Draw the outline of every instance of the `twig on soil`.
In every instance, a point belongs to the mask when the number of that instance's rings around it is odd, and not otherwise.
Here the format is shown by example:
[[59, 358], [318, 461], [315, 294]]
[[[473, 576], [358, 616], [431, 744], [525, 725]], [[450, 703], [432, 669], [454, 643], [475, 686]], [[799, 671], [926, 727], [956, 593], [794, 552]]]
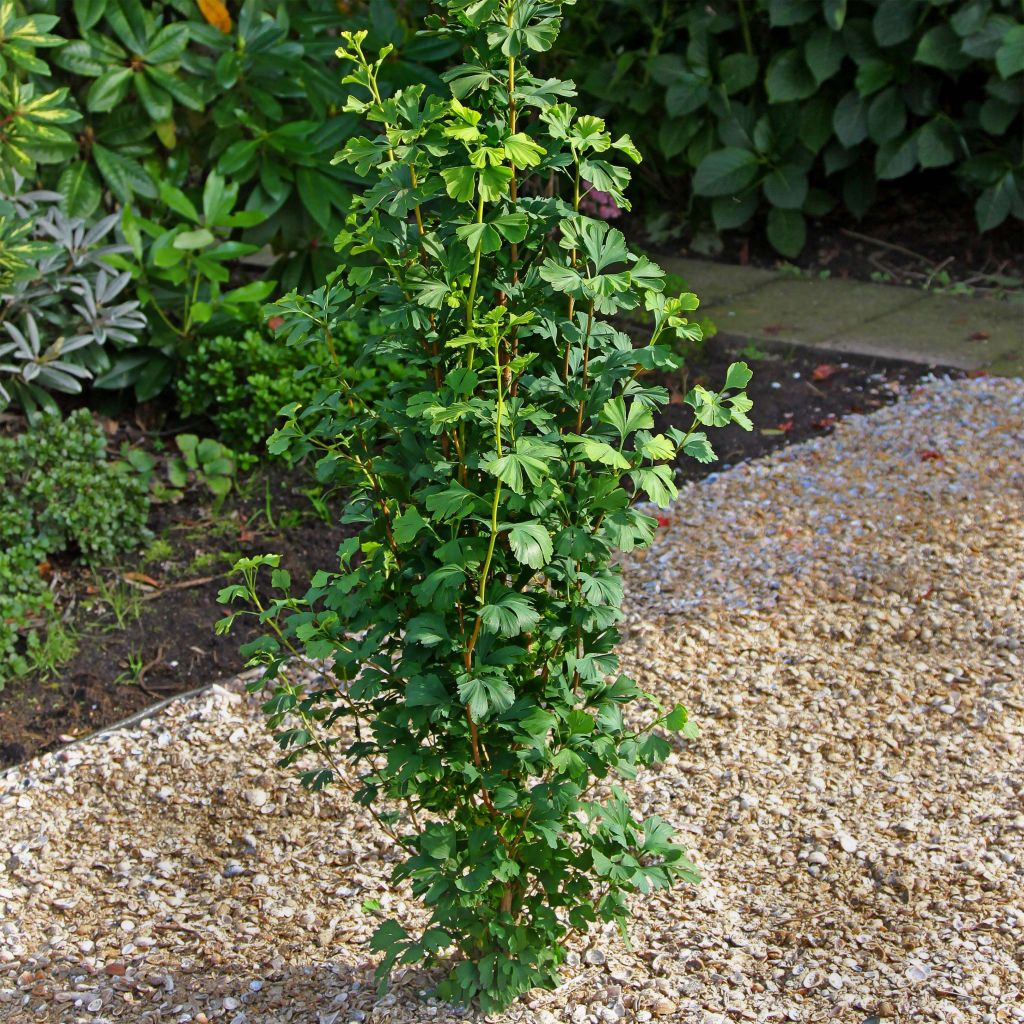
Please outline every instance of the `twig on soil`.
[[855, 231], [845, 228], [841, 228], [841, 233], [852, 238], [893, 251], [898, 252], [930, 265], [934, 265], [933, 261], [905, 247], [898, 244], [889, 242]]
[[145, 594], [139, 599], [142, 601], [149, 601], [157, 599], [170, 591], [192, 588], [204, 585], [208, 583], [213, 582], [221, 578], [219, 575], [212, 575], [168, 584], [162, 587], [159, 591]]
[[144, 677], [149, 670], [154, 667], [163, 659], [165, 651], [165, 647], [160, 645], [154, 658], [139, 669], [135, 681], [140, 690], [157, 700], [162, 696], [145, 685]]
[[869, 262], [890, 279], [895, 280], [901, 273], [905, 275], [912, 275], [915, 273], [909, 270], [897, 271], [885, 264], [878, 255], [873, 253], [868, 256]]
[[933, 280], [944, 268], [954, 261], [954, 256], [950, 255], [934, 267], [928, 275], [925, 282], [924, 287], [926, 289], [930, 288]]

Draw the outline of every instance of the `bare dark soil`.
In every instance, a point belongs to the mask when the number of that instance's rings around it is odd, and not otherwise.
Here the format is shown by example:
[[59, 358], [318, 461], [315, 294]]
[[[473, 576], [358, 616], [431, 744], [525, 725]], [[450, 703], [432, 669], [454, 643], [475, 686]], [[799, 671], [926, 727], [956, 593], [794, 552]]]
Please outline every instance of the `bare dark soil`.
[[94, 575], [77, 575], [71, 566], [64, 589], [70, 593], [66, 617], [79, 634], [78, 653], [53, 675], [10, 681], [0, 695], [0, 766], [18, 762], [121, 719], [165, 697], [237, 674], [245, 665], [238, 646], [259, 634], [247, 618], [239, 619], [229, 637], [214, 636], [214, 624], [225, 613], [216, 596], [227, 582], [230, 566], [240, 557], [266, 553], [280, 553], [282, 566], [302, 582], [318, 568], [333, 566], [345, 528], [322, 522], [301, 490], [310, 483], [301, 473], [287, 474], [278, 468], [254, 475], [222, 508], [214, 512], [204, 500], [209, 496], [195, 491], [179, 504], [154, 506], [149, 525], [155, 537], [149, 549], [160, 557], [122, 566], [101, 574], [104, 584], [117, 593], [125, 625], [118, 625], [113, 604], [100, 593]]
[[[95, 580], [68, 567], [69, 619], [79, 634], [78, 654], [49, 678], [40, 676], [9, 683], [0, 697], [0, 766], [16, 763], [112, 723], [163, 698], [237, 674], [245, 665], [237, 647], [256, 633], [240, 622], [229, 637], [214, 636], [214, 624], [224, 613], [216, 598], [232, 562], [243, 555], [277, 552], [299, 588], [317, 568], [332, 568], [345, 529], [318, 519], [302, 489], [309, 485], [305, 475], [274, 468], [258, 473], [216, 513], [195, 492], [178, 504], [155, 506], [150, 525], [155, 538], [148, 555], [103, 576], [139, 614], [118, 627], [109, 601], [98, 600]], [[660, 426], [690, 426], [689, 408], [682, 403], [683, 394], [697, 382], [721, 387], [729, 362], [746, 357], [755, 371], [749, 393], [754, 402], [755, 430], [749, 433], [733, 428], [715, 433], [719, 462], [705, 467], [689, 459], [680, 462], [680, 476], [691, 480], [789, 444], [830, 432], [838, 418], [853, 413], [868, 413], [898, 400], [929, 371], [912, 364], [783, 348], [741, 353], [714, 339], [684, 376], [664, 380], [674, 397]]]
[[[763, 217], [746, 229], [724, 234], [720, 251], [708, 254], [684, 234], [677, 240], [662, 238], [645, 240], [654, 251], [703, 257], [727, 263], [773, 267], [787, 262], [812, 274], [997, 296], [1024, 288], [1024, 224], [1010, 217], [996, 229], [979, 234], [972, 201], [941, 174], [918, 174], [911, 182], [880, 183], [878, 201], [861, 222], [855, 222], [841, 204], [828, 216], [808, 221], [808, 241], [800, 256], [788, 261], [772, 249], [765, 238]], [[642, 240], [645, 233], [638, 216], [629, 225], [630, 233]]]
[[896, 402], [933, 372], [962, 377], [962, 371], [928, 367], [902, 361], [837, 354], [785, 345], [761, 345], [754, 359], [748, 349], [737, 350], [734, 342], [712, 338], [698, 363], [675, 379], [665, 379], [673, 398], [657, 427], [675, 426], [686, 431], [692, 423], [691, 408], [683, 403], [684, 392], [697, 383], [716, 389], [723, 385], [728, 365], [736, 359], [746, 359], [754, 374], [747, 391], [754, 404], [751, 414], [756, 428], [748, 433], [734, 426], [708, 434], [720, 459], [706, 466], [682, 456], [677, 465], [679, 479], [697, 479], [747, 460], [762, 457], [781, 447], [831, 433], [839, 419], [850, 414], [870, 413]]

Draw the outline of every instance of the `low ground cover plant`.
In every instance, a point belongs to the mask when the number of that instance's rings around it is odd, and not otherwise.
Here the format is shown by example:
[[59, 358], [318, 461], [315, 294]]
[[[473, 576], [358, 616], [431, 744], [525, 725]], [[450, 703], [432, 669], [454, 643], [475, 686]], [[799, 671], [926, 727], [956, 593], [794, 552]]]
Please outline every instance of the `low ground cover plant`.
[[185, 420], [201, 415], [210, 419], [220, 440], [240, 453], [244, 467], [252, 467], [260, 453], [266, 455], [266, 440], [277, 424], [279, 410], [293, 402], [308, 403], [322, 387], [338, 362], [351, 382], [367, 382], [370, 394], [381, 387], [387, 376], [402, 372], [398, 364], [356, 366], [366, 334], [380, 333], [379, 326], [338, 319], [333, 328], [330, 348], [322, 336], [315, 335], [307, 346], [285, 343], [296, 325], [288, 310], [293, 297], [285, 297], [280, 304], [270, 307], [269, 321], [274, 327], [200, 339], [186, 357], [174, 384], [178, 410]]
[[[390, 50], [370, 51], [364, 33], [341, 35], [353, 94], [345, 108], [370, 128], [348, 140], [335, 159], [371, 179], [337, 241], [344, 263], [306, 303], [283, 313], [292, 341], [329, 343], [334, 315], [377, 315], [384, 332], [367, 340], [364, 357], [398, 360], [407, 371], [376, 398], [345, 379], [305, 404], [294, 403], [269, 446], [295, 460], [313, 459], [321, 486], [350, 491], [345, 519], [360, 531], [339, 550], [340, 563], [299, 585], [269, 556], [239, 561], [240, 582], [223, 590], [222, 601], [245, 603], [222, 621], [224, 631], [242, 614], [258, 615], [268, 635], [247, 648], [272, 691], [265, 708], [287, 765], [296, 764], [307, 787], [346, 786], [405, 851], [394, 880], [408, 881], [431, 913], [428, 928], [414, 935], [390, 920], [373, 937], [384, 979], [395, 964], [446, 963], [441, 996], [495, 1011], [535, 986], [555, 986], [569, 935], [601, 920], [627, 925], [629, 896], [698, 877], [667, 821], [635, 818], [617, 780], [630, 778], [671, 751], [663, 730], [695, 735], [684, 707], [660, 708], [620, 668], [615, 652], [623, 591], [616, 555], [650, 543], [658, 522], [636, 502], [669, 503], [677, 493], [670, 462], [681, 451], [704, 462], [716, 458], [706, 430], [734, 423], [749, 430], [746, 364], [733, 364], [720, 392], [697, 386], [685, 396], [693, 414], [690, 429], [655, 433], [653, 412], [669, 400], [667, 390], [646, 380], [650, 371], [674, 369], [673, 338], [698, 339], [695, 294], [668, 294], [662, 269], [629, 249], [618, 229], [581, 212], [587, 181], [626, 208], [627, 167], [641, 156], [628, 136], [611, 136], [602, 120], [574, 108], [572, 82], [535, 76], [528, 62], [554, 44], [567, 0], [446, 0], [426, 37], [458, 42], [465, 61], [447, 73], [448, 94], [435, 97], [416, 84], [385, 97], [379, 80]], [[651, 314], [651, 330], [638, 347], [612, 320], [635, 310]], [[295, 660], [325, 666], [320, 684], [290, 673]], [[269, 568], [272, 598], [258, 577]]]
[[50, 559], [74, 553], [85, 565], [102, 566], [145, 540], [148, 503], [145, 483], [126, 462], [108, 459], [106, 436], [86, 410], [79, 410], [65, 420], [45, 415], [31, 432], [0, 438], [0, 685], [26, 670], [25, 645], [40, 643], [40, 637], [54, 624], [54, 599], [49, 585], [54, 572]]
[[679, 204], [680, 193], [687, 195], [689, 217], [696, 227], [719, 232], [743, 226], [763, 216], [768, 240], [782, 254], [795, 257], [805, 245], [806, 218], [823, 215], [840, 202], [857, 219], [871, 208], [880, 184], [926, 170], [950, 175], [975, 200], [978, 228], [988, 231], [1010, 217], [1024, 220], [1024, 158], [1020, 145], [1024, 89], [1024, 25], [1018, 0], [739, 0], [735, 2], [652, 3], [647, 0], [601, 0], [576, 7], [561, 48], [587, 94], [602, 102], [613, 127], [632, 131], [651, 158], [648, 182]]

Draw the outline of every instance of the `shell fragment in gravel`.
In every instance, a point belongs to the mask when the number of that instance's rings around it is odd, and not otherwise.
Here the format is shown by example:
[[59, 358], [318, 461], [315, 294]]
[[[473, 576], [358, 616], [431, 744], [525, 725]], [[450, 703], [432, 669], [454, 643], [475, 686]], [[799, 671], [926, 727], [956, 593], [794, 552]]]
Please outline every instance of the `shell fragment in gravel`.
[[[642, 812], [663, 814], [679, 828], [704, 876], [702, 885], [638, 900], [630, 945], [599, 929], [572, 946], [564, 983], [556, 992], [536, 992], [493, 1021], [537, 1024], [618, 1022], [849, 1021], [1023, 1022], [1024, 1002], [1024, 383], [980, 379], [935, 382], [893, 408], [842, 422], [836, 434], [686, 487], [651, 550], [627, 562], [626, 664], [661, 701], [686, 703], [703, 727], [699, 739], [678, 742], [668, 762], [630, 786]], [[368, 940], [383, 914], [415, 926], [424, 916], [406, 891], [388, 885], [397, 850], [342, 793], [308, 794], [274, 764], [274, 750], [254, 702], [236, 685], [180, 700], [151, 718], [37, 759], [0, 777], [0, 1021], [270, 1024], [479, 1020], [478, 1016], [431, 1000], [429, 972], [407, 971], [383, 999], [375, 991]]]

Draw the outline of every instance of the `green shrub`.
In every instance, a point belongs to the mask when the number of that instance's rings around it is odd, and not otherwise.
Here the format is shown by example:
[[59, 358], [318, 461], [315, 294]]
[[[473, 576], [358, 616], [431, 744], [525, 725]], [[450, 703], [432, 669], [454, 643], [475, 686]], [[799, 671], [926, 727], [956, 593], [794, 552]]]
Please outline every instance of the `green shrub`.
[[145, 539], [148, 504], [145, 485], [127, 464], [107, 460], [105, 436], [86, 410], [79, 410], [65, 420], [45, 415], [34, 430], [11, 437], [0, 437], [0, 683], [24, 670], [25, 664], [19, 653], [19, 637], [44, 625], [55, 604], [41, 568], [48, 559], [64, 553], [77, 554], [86, 565], [106, 564]]
[[10, 235], [9, 270], [6, 283], [0, 282], [0, 411], [13, 400], [32, 418], [43, 412], [57, 416], [60, 411], [50, 392], [79, 394], [85, 382], [109, 371], [121, 352], [135, 350], [147, 321], [137, 300], [123, 298], [131, 275], [113, 271], [111, 260], [129, 248], [113, 237], [120, 217], [113, 213], [88, 226], [81, 218], [70, 218], [56, 205], [60, 194], [43, 191], [23, 191], [23, 181], [15, 174], [11, 195], [0, 195], [0, 247], [4, 234], [5, 208], [18, 226]]
[[796, 256], [805, 244], [805, 216], [823, 216], [840, 198], [854, 217], [862, 217], [873, 204], [879, 184], [923, 170], [943, 169], [975, 199], [979, 228], [992, 229], [1009, 217], [1024, 218], [1024, 158], [1020, 143], [1024, 105], [1024, 27], [1019, 0], [719, 0], [653, 4], [650, 0], [601, 0], [576, 6], [572, 32], [566, 34], [566, 55], [586, 93], [603, 101], [613, 126], [633, 131], [645, 150], [656, 156], [651, 178], [679, 207], [679, 189], [690, 185], [689, 214], [695, 226], [722, 230], [742, 227], [764, 213], [768, 239], [782, 255]]
[[[66, 41], [51, 53], [52, 78], [68, 91], [83, 120], [84, 146], [66, 146], [60, 177], [73, 212], [86, 217], [100, 206], [104, 188], [122, 203], [156, 201], [163, 180], [180, 187], [195, 173], [215, 170], [241, 187], [249, 210], [260, 210], [270, 219], [260, 233], [266, 241], [278, 237], [287, 247], [309, 237], [327, 238], [348, 204], [350, 174], [330, 165], [331, 148], [349, 136], [357, 122], [340, 109], [346, 95], [339, 83], [331, 36], [340, 18], [336, 0], [247, 0], [238, 7], [214, 0], [199, 4], [161, 0], [144, 4], [139, 0], [28, 0], [29, 9], [57, 17], [45, 26]], [[405, 52], [386, 72], [389, 83], [437, 79], [422, 62], [452, 52], [443, 42], [426, 42]], [[402, 42], [408, 30], [391, 0], [375, 0], [372, 21], [380, 42]], [[347, 19], [351, 28], [369, 24], [368, 15], [357, 6]]]
[[[625, 715], [645, 694], [620, 670], [615, 652], [623, 591], [616, 555], [650, 543], [657, 521], [634, 504], [645, 497], [663, 506], [676, 496], [672, 461], [681, 452], [706, 461], [715, 457], [704, 428], [736, 423], [749, 430], [748, 367], [734, 364], [720, 393], [695, 387], [685, 398], [694, 412], [691, 429], [654, 433], [654, 412], [670, 398], [644, 371], [678, 368], [669, 341], [701, 334], [687, 318], [697, 296], [667, 294], [662, 270], [629, 250], [620, 231], [580, 212], [584, 178], [623, 203], [635, 146], [568, 104], [572, 83], [533, 76], [525, 61], [555, 41], [562, 3], [527, 0], [448, 0], [431, 23], [462, 43], [466, 63], [449, 71], [450, 94], [441, 98], [415, 85], [385, 99], [376, 82], [388, 54], [365, 56], [365, 35], [344, 33], [340, 52], [354, 65], [347, 79], [371, 96], [347, 105], [372, 125], [371, 134], [350, 139], [338, 157], [372, 178], [337, 242], [347, 264], [308, 300], [308, 309], [290, 312], [295, 331], [324, 335], [336, 308], [376, 313], [387, 333], [367, 341], [368, 354], [394, 358], [408, 370], [376, 401], [349, 385], [294, 408], [270, 446], [295, 458], [315, 456], [320, 484], [351, 489], [346, 519], [360, 530], [340, 547], [340, 565], [295, 590], [274, 555], [240, 561], [242, 582], [223, 591], [222, 601], [248, 600], [271, 633], [248, 648], [274, 691], [265, 707], [287, 765], [303, 761], [302, 781], [315, 790], [334, 782], [346, 785], [406, 854], [393, 873], [428, 905], [430, 925], [415, 936], [389, 920], [373, 936], [383, 979], [395, 963], [445, 963], [441, 997], [495, 1011], [535, 986], [555, 986], [569, 933], [601, 920], [627, 925], [629, 896], [697, 877], [665, 820], [636, 820], [616, 779], [631, 777], [672, 750], [658, 728], [695, 733], [683, 707]], [[640, 308], [654, 315], [649, 334], [639, 348], [611, 319]], [[292, 658], [326, 665], [326, 676], [291, 675]], [[256, 576], [265, 565], [278, 597], [268, 602]]]
[[[279, 282], [284, 290], [322, 278], [338, 261], [329, 242], [342, 224], [357, 176], [349, 167], [332, 165], [330, 155], [358, 127], [358, 118], [341, 108], [345, 99], [332, 38], [340, 16], [336, 0], [247, 0], [239, 7], [212, 0], [197, 5], [189, 0], [74, 0], [4, 0], [0, 5], [0, 191], [7, 189], [12, 170], [60, 192], [63, 213], [86, 222], [120, 210], [131, 256], [115, 255], [110, 262], [129, 275], [148, 315], [151, 338], [96, 371], [95, 387], [133, 390], [138, 401], [150, 399], [168, 386], [181, 359], [199, 339], [257, 326], [260, 306]], [[415, 81], [441, 84], [428, 65], [453, 52], [450, 41], [416, 40], [390, 61], [380, 80], [385, 91]], [[347, 5], [347, 27], [371, 27], [377, 43], [408, 43], [409, 27], [403, 3], [375, 0]], [[245, 268], [238, 261], [268, 244], [280, 258], [263, 280], [263, 267]], [[38, 358], [24, 329], [20, 345], [27, 361]]]
[[[202, 413], [212, 421], [221, 440], [241, 453], [265, 450], [265, 443], [277, 422], [279, 410], [291, 402], [308, 403], [333, 373], [329, 349], [322, 340], [307, 349], [285, 344], [282, 331], [276, 340], [252, 329], [239, 336], [224, 335], [201, 339], [187, 355], [174, 384], [180, 413], [187, 418]], [[362, 330], [350, 322], [338, 325], [335, 334], [336, 353], [352, 381], [374, 382], [381, 371], [374, 367], [353, 368], [364, 338]], [[271, 317], [281, 315], [272, 306]]]
[[73, 108], [66, 87], [52, 88], [49, 66], [37, 51], [58, 46], [64, 41], [52, 32], [59, 19], [53, 15], [25, 14], [11, 0], [0, 0], [0, 191], [8, 192], [14, 189], [15, 176], [28, 177], [34, 173], [39, 162], [60, 162], [62, 152], [68, 152], [75, 141], [69, 127], [80, 121], [80, 116]]

